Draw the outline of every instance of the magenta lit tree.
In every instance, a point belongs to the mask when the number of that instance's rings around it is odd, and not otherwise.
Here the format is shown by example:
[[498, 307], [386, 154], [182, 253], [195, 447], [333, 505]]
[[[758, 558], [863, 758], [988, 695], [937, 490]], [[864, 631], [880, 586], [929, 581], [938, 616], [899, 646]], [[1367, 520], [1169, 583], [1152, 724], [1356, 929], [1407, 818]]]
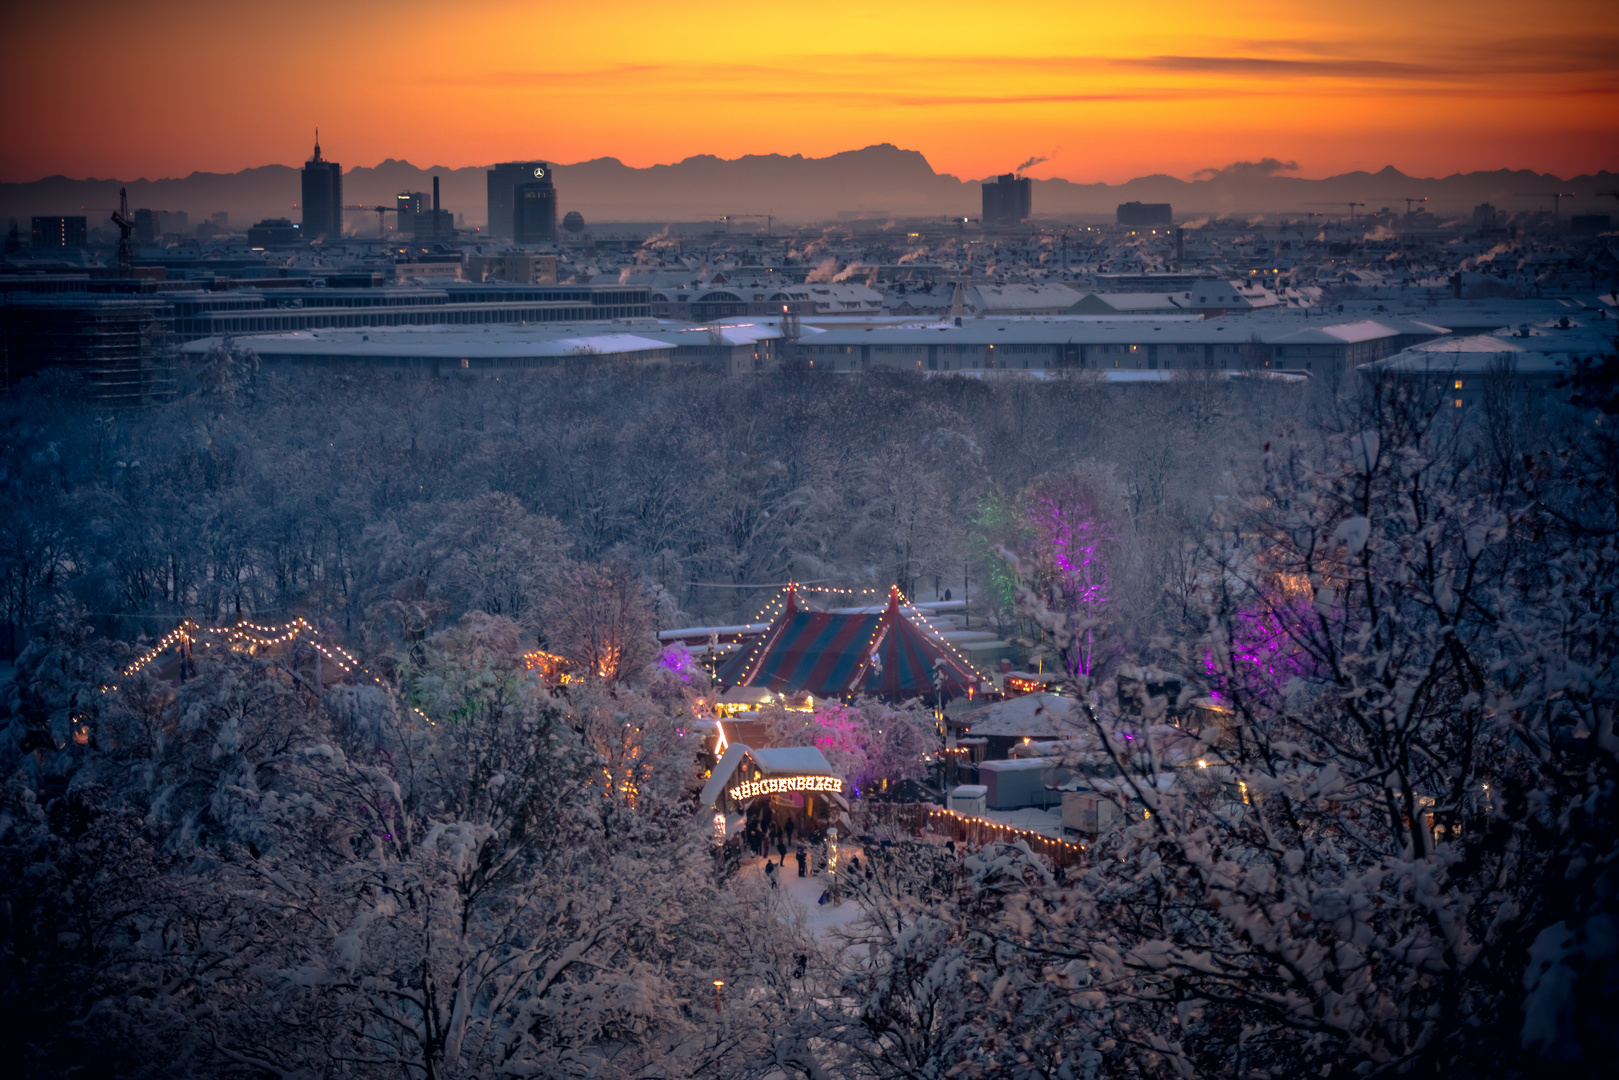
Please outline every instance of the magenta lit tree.
[[1205, 664], [1216, 701], [1232, 694], [1253, 698], [1277, 693], [1295, 678], [1312, 676], [1317, 670], [1316, 662], [1302, 642], [1318, 615], [1309, 596], [1280, 596], [1262, 599], [1252, 606], [1238, 611], [1231, 625], [1230, 657], [1224, 671], [1212, 652], [1205, 655]]
[[833, 702], [817, 705], [807, 729], [810, 744], [820, 750], [835, 772], [857, 783], [866, 775], [868, 760], [868, 750], [872, 742], [872, 733], [867, 719], [858, 708]]
[[831, 701], [819, 704], [794, 737], [820, 749], [836, 773], [853, 784], [857, 795], [873, 781], [919, 779], [926, 775], [925, 757], [930, 749], [930, 740], [923, 731], [931, 724], [931, 715], [903, 708], [896, 709], [867, 698], [855, 706]]
[[1070, 481], [1052, 481], [1037, 486], [1032, 493], [1031, 513], [1037, 542], [1036, 560], [1052, 588], [1052, 610], [1063, 619], [1058, 643], [1069, 676], [1090, 677], [1094, 656], [1094, 628], [1107, 597], [1109, 580], [1101, 549], [1110, 538], [1109, 528], [1095, 513], [1096, 500], [1080, 485]]

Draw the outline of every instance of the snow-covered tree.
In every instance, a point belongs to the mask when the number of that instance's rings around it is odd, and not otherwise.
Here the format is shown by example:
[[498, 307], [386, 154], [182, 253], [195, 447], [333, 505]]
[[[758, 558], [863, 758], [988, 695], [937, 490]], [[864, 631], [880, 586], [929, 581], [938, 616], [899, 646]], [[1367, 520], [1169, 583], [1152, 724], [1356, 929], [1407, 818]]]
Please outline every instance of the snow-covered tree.
[[[1611, 592], [1619, 580], [1610, 456], [1592, 453], [1591, 429], [1573, 433], [1562, 456], [1544, 455], [1503, 476], [1482, 469], [1473, 429], [1394, 392], [1379, 393], [1342, 428], [1268, 449], [1241, 498], [1217, 517], [1206, 541], [1202, 600], [1210, 633], [1166, 651], [1189, 679], [1210, 662], [1214, 677], [1184, 696], [1219, 691], [1216, 702], [1182, 711], [1173, 739], [1159, 740], [1166, 699], [1148, 698], [1144, 717], [1116, 695], [1116, 683], [1075, 682], [1093, 736], [1068, 762], [1083, 771], [1100, 747], [1118, 775], [1095, 786], [1116, 799], [1126, 826], [1091, 843], [1084, 866], [1057, 879], [1027, 855], [989, 851], [968, 861], [962, 895], [866, 945], [876, 969], [859, 999], [872, 1016], [914, 1015], [943, 994], [936, 983], [899, 980], [909, 964], [940, 975], [963, 998], [989, 989], [981, 1007], [949, 1020], [958, 1042], [930, 1041], [912, 1072], [1027, 1067], [1044, 1075], [1324, 1075], [1511, 1070], [1550, 1060], [1598, 1062], [1612, 1051], [1612, 1027], [1597, 1019], [1611, 996], [1616, 767]], [[899, 1044], [874, 1023], [862, 1034], [878, 1052]], [[1049, 621], [1040, 592], [1027, 591], [1030, 615]], [[950, 921], [950, 904], [973, 907], [975, 918]], [[1289, 600], [1291, 580], [1307, 587], [1303, 606]]]

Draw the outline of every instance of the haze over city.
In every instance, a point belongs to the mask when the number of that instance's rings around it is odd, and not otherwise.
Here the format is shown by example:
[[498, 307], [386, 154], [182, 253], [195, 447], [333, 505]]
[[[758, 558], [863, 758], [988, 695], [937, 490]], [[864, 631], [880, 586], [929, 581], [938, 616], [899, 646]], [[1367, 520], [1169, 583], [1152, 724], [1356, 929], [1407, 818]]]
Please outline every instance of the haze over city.
[[1597, 1080], [1619, 1053], [1619, 79], [1612, 3], [919, 4], [736, 5], [72, 0], [6, 12], [0, 227], [0, 1057], [9, 1075], [120, 1080], [1280, 1080]]

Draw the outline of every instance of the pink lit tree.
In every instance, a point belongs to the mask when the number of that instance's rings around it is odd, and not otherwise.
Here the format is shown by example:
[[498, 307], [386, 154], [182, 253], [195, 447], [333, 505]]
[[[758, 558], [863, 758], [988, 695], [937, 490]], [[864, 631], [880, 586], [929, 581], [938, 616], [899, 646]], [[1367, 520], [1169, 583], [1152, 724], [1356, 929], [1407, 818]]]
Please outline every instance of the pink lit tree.
[[1094, 666], [1095, 627], [1099, 620], [1101, 607], [1108, 599], [1109, 578], [1101, 547], [1111, 539], [1109, 527], [1096, 512], [1099, 500], [1090, 485], [1074, 477], [1054, 477], [1036, 483], [1029, 493], [1029, 513], [1035, 530], [1035, 577], [1049, 597], [1047, 611], [1056, 624], [1045, 628], [1053, 634], [1067, 674], [1088, 679]]
[[1211, 649], [1205, 653], [1204, 664], [1213, 698], [1218, 701], [1234, 696], [1251, 699], [1280, 692], [1295, 678], [1311, 678], [1319, 673], [1319, 666], [1309, 648], [1311, 631], [1319, 626], [1319, 617], [1308, 595], [1302, 597], [1279, 591], [1263, 593], [1256, 602], [1237, 611], [1229, 621], [1228, 660], [1222, 664]]

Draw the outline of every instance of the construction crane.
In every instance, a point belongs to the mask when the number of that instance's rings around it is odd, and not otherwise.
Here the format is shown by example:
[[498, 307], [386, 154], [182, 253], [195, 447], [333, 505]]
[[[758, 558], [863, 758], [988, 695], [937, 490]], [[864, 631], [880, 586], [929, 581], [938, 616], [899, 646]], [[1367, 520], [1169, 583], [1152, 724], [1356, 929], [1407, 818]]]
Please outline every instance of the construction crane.
[[1414, 203], [1426, 203], [1428, 197], [1401, 197], [1407, 204], [1406, 218], [1409, 219], [1412, 215], [1412, 207]]
[[133, 249], [132, 240], [133, 226], [128, 207], [127, 188], [120, 188], [119, 209], [112, 214], [111, 219], [121, 232], [117, 247], [117, 257], [119, 277], [128, 278], [133, 276]]
[[1560, 225], [1560, 198], [1565, 197], [1572, 197], [1577, 193], [1572, 192], [1557, 192], [1547, 193], [1543, 192], [1529, 193], [1513, 193], [1518, 197], [1544, 198], [1549, 197], [1554, 200], [1554, 226]]
[[1343, 206], [1347, 206], [1349, 211], [1350, 224], [1352, 228], [1356, 220], [1356, 208], [1365, 206], [1365, 202], [1347, 201], [1339, 201], [1335, 202], [1325, 202], [1313, 203], [1309, 205]]
[[372, 207], [366, 207], [361, 204], [348, 209], [376, 212], [378, 216], [379, 239], [386, 239], [385, 220], [384, 215], [389, 212], [400, 213], [410, 212], [408, 208], [404, 208], [397, 206], [387, 206], [379, 205]]
[[720, 214], [718, 219], [725, 223], [725, 235], [730, 236], [730, 224], [732, 220], [750, 217], [754, 220], [764, 219], [764, 236], [776, 236], [776, 214]]

